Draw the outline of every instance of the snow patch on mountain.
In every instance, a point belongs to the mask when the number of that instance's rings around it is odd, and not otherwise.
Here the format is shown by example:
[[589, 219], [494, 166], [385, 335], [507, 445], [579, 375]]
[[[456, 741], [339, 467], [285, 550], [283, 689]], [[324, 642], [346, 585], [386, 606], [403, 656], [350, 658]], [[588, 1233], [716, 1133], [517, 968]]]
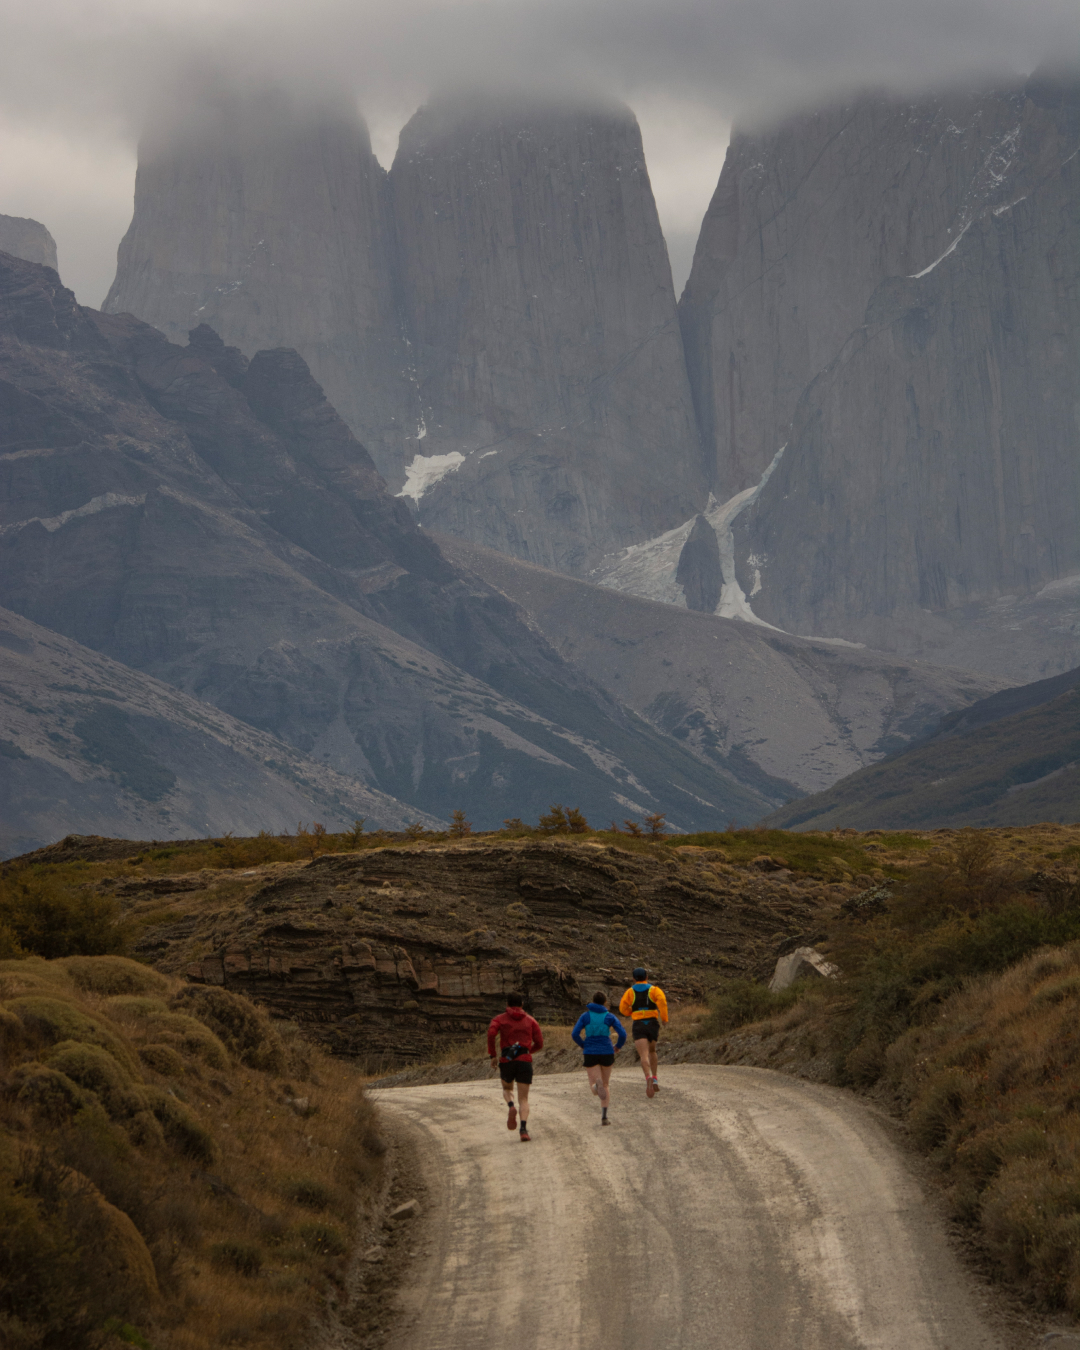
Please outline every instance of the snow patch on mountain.
[[600, 585], [632, 594], [645, 599], [686, 607], [686, 600], [681, 586], [676, 580], [679, 558], [697, 517], [691, 517], [688, 521], [646, 542], [628, 547], [617, 554], [606, 568], [602, 567], [594, 577]]
[[406, 480], [404, 486], [396, 495], [400, 497], [411, 497], [418, 503], [425, 492], [449, 473], [457, 470], [465, 460], [466, 456], [454, 450], [445, 454], [428, 456], [416, 455], [406, 469]]

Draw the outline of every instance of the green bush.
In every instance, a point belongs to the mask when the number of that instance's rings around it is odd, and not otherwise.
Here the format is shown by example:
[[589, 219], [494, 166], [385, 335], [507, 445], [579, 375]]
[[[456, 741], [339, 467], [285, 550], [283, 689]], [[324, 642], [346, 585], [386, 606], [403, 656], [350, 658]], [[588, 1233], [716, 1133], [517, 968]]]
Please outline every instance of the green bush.
[[145, 1107], [144, 1100], [137, 1091], [131, 1077], [108, 1052], [98, 1046], [72, 1041], [64, 1041], [55, 1046], [48, 1056], [48, 1067], [82, 1087], [97, 1094], [109, 1115], [113, 1119], [129, 1117]]
[[114, 898], [74, 891], [54, 878], [28, 871], [0, 880], [0, 928], [5, 936], [0, 941], [0, 955], [14, 956], [32, 954], [49, 959], [72, 956], [96, 956], [120, 952], [125, 944], [125, 933], [119, 919], [119, 907]]
[[171, 1007], [193, 1017], [212, 1030], [229, 1051], [245, 1065], [268, 1072], [279, 1073], [285, 1070], [287, 1056], [283, 1042], [266, 1015], [247, 1000], [222, 988], [193, 985], [180, 991], [171, 1001]]
[[166, 1137], [180, 1152], [205, 1165], [212, 1165], [217, 1159], [217, 1147], [211, 1134], [201, 1124], [177, 1099], [167, 1092], [153, 1087], [146, 1087], [144, 1093], [148, 1106], [162, 1126]]
[[737, 978], [724, 981], [710, 1000], [710, 1012], [700, 1025], [698, 1034], [704, 1037], [724, 1035], [744, 1025], [759, 1021], [783, 1011], [795, 1004], [804, 990], [801, 983], [781, 992], [773, 993], [764, 985], [748, 979]]

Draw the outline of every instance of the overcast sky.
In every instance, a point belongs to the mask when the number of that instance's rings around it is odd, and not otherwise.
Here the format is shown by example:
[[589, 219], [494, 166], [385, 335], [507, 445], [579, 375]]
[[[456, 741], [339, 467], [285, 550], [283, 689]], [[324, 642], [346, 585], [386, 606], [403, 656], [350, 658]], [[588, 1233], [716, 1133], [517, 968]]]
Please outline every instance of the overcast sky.
[[0, 212], [42, 219], [57, 239], [61, 274], [83, 303], [100, 304], [114, 271], [116, 246], [129, 221], [139, 128], [154, 111], [191, 101], [207, 69], [232, 82], [284, 85], [303, 98], [345, 92], [357, 97], [371, 125], [376, 153], [389, 165], [400, 126], [431, 90], [447, 83], [609, 94], [625, 99], [637, 111], [678, 286], [685, 275], [698, 225], [721, 167], [730, 122], [766, 119], [799, 105], [871, 85], [914, 91], [982, 79], [1014, 79], [1055, 54], [1080, 51], [1080, 4], [1072, 0], [558, 0], [185, 0], [0, 0]]

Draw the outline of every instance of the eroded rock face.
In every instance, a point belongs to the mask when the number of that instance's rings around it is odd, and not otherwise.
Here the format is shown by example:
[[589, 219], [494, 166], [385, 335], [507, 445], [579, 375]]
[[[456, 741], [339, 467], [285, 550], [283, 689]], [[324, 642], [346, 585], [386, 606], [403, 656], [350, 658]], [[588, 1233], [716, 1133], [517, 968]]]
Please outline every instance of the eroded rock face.
[[684, 520], [705, 504], [705, 481], [684, 364], [668, 261], [635, 118], [623, 108], [566, 109], [447, 99], [420, 110], [405, 128], [390, 176], [401, 256], [402, 278], [426, 432], [421, 455], [465, 457], [418, 500], [424, 524], [563, 571], [585, 573], [605, 553], [653, 536]]
[[735, 136], [708, 216], [680, 311], [696, 402], [720, 497], [747, 489], [787, 444], [770, 480], [734, 524], [738, 577], [758, 616], [788, 631], [842, 638], [1015, 679], [1053, 673], [1080, 661], [1074, 605], [1064, 646], [1058, 612], [1037, 633], [1032, 615], [1021, 653], [991, 609], [1001, 597], [1027, 597], [1080, 571], [1080, 433], [1073, 410], [1080, 369], [1080, 234], [1077, 230], [1080, 86], [1036, 80], [1023, 89], [902, 103], [870, 98], [791, 120], [768, 134]]
[[57, 266], [57, 252], [55, 242], [48, 229], [38, 221], [28, 218], [0, 215], [0, 251], [25, 260], [42, 264], [55, 270]]
[[[144, 931], [137, 948], [145, 958], [170, 971], [246, 993], [281, 1017], [293, 1019], [339, 1053], [396, 1061], [429, 1057], [439, 1046], [480, 1034], [514, 988], [525, 994], [533, 1012], [544, 1024], [572, 1022], [593, 990], [604, 987], [617, 999], [628, 984], [632, 967], [644, 961], [672, 1000], [701, 999], [705, 973], [763, 974], [772, 969], [776, 935], [801, 933], [830, 898], [817, 883], [784, 870], [767, 877], [727, 866], [723, 852], [687, 849], [664, 859], [591, 844], [534, 841], [500, 844], [478, 841], [455, 847], [389, 848], [349, 855], [329, 855], [301, 867], [287, 865], [279, 879], [266, 879], [242, 905], [224, 909], [186, 893], [169, 897], [169, 907], [184, 917]], [[125, 889], [126, 903], [140, 900], [134, 883]]]
[[287, 346], [298, 350], [348, 425], [370, 450], [383, 473], [399, 479], [416, 446], [417, 416], [407, 347], [394, 294], [393, 230], [388, 208], [386, 175], [372, 153], [366, 128], [352, 110], [301, 111], [279, 95], [218, 103], [198, 124], [166, 136], [148, 133], [140, 146], [133, 221], [119, 248], [117, 276], [102, 309], [110, 313], [130, 313], [160, 329], [174, 342], [185, 342], [190, 329], [204, 322], [249, 357], [260, 349]]

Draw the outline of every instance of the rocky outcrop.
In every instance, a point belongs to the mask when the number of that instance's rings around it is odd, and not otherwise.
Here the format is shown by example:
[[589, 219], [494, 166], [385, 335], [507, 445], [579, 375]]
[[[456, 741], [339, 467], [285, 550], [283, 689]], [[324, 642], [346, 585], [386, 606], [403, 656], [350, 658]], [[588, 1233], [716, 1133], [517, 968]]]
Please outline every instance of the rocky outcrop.
[[388, 495], [370, 459], [293, 351], [260, 352], [248, 363], [200, 329], [185, 348], [129, 316], [102, 315], [79, 307], [53, 271], [0, 257], [0, 377], [8, 382], [0, 491], [0, 602], [34, 621], [186, 691], [365, 785], [442, 819], [459, 806], [478, 825], [496, 825], [508, 815], [534, 819], [558, 800], [578, 806], [595, 820], [660, 809], [685, 828], [757, 819], [768, 802], [753, 786], [686, 753], [566, 664], [504, 595], [450, 564], [398, 499]]
[[685, 370], [668, 261], [635, 120], [626, 108], [586, 109], [447, 99], [420, 110], [404, 130], [391, 175], [405, 297], [426, 433], [415, 473], [429, 460], [443, 468], [442, 477], [415, 493], [424, 524], [565, 572], [586, 573], [606, 553], [669, 529], [705, 504], [705, 481]]
[[57, 269], [57, 253], [55, 241], [46, 227], [34, 219], [0, 215], [0, 251], [22, 259]]
[[294, 829], [298, 820], [321, 821], [330, 829], [346, 829], [359, 815], [390, 828], [405, 828], [417, 811], [297, 752], [293, 747], [169, 686], [5, 610], [0, 612], [0, 857], [10, 857], [44, 845], [68, 832], [143, 835], [165, 840], [230, 832], [248, 836], [263, 828], [275, 833]]
[[204, 322], [250, 358], [259, 349], [289, 346], [301, 354], [343, 418], [371, 452], [383, 473], [399, 481], [417, 446], [417, 414], [408, 351], [394, 294], [394, 258], [385, 173], [372, 153], [366, 128], [352, 109], [299, 110], [281, 94], [218, 101], [189, 127], [145, 135], [140, 146], [133, 221], [119, 248], [117, 275], [103, 307], [108, 313], [130, 313], [158, 327], [173, 341], [185, 342], [189, 330]]
[[1073, 400], [1080, 371], [1080, 236], [1077, 232], [1080, 87], [1037, 80], [1021, 90], [901, 103], [871, 98], [792, 120], [768, 134], [735, 137], [706, 221], [681, 310], [695, 399], [721, 498], [749, 488], [787, 445], [769, 481], [734, 523], [738, 580], [760, 618], [788, 631], [836, 637], [1023, 678], [1077, 664], [1080, 648], [1046, 629], [1042, 645], [1024, 636], [1031, 664], [1020, 670], [1007, 633], [999, 645], [969, 640], [973, 626], [1010, 627], [985, 610], [1003, 596], [1026, 597], [1080, 571], [1080, 454]]
[[[678, 849], [661, 858], [592, 843], [479, 840], [454, 847], [418, 846], [325, 856], [308, 865], [261, 868], [245, 900], [212, 903], [213, 876], [200, 872], [201, 891], [169, 894], [170, 921], [143, 929], [137, 951], [159, 968], [245, 993], [281, 1017], [294, 1020], [339, 1053], [363, 1056], [371, 1062], [431, 1058], [432, 1050], [483, 1032], [511, 989], [522, 990], [542, 1023], [568, 1024], [597, 987], [619, 998], [635, 965], [644, 960], [673, 1002], [702, 999], [705, 979], [771, 972], [777, 937], [805, 932], [836, 897], [817, 882], [784, 869], [767, 877], [730, 866], [721, 850]], [[140, 903], [140, 878], [128, 878], [123, 888], [124, 904]]]
[[775, 972], [768, 986], [770, 992], [781, 992], [789, 988], [798, 981], [837, 977], [840, 971], [812, 947], [801, 946], [779, 957], [776, 964]]

